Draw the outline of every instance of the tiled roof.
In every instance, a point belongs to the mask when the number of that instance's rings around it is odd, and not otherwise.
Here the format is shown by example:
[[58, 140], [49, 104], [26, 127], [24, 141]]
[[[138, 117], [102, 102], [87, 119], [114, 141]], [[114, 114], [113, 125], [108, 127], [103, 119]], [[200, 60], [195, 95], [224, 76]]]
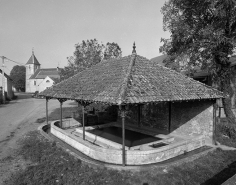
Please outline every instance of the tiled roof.
[[119, 105], [121, 104], [142, 103], [152, 102], [185, 100], [206, 99], [214, 99], [223, 97], [223, 94], [219, 91], [202, 83], [196, 81], [191, 78], [169, 69], [138, 55], [134, 54], [117, 59], [113, 59], [101, 62], [94, 66], [81, 72], [74, 76], [51, 87], [39, 94], [47, 97], [80, 100], [92, 102], [101, 102]]
[[45, 69], [37, 69], [34, 74], [29, 78], [32, 79], [43, 79], [47, 77], [48, 76], [51, 78], [59, 78], [60, 76], [59, 77], [59, 72], [57, 68], [49, 68]]
[[33, 64], [40, 65], [40, 64], [35, 56], [33, 52], [32, 51], [32, 55], [31, 56], [26, 64]]

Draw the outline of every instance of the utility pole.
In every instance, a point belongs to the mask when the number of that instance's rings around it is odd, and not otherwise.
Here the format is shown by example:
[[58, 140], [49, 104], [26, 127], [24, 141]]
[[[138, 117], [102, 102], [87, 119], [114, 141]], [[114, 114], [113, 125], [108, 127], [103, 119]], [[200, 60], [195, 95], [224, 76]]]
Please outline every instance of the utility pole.
[[5, 67], [4, 64], [4, 58], [6, 57], [2, 56], [2, 94], [3, 104], [5, 104], [5, 81], [4, 68]]

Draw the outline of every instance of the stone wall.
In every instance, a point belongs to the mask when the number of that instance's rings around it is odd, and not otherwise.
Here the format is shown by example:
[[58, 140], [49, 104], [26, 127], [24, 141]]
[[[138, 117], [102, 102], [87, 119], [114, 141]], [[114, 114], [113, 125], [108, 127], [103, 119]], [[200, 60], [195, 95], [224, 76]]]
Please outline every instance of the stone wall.
[[[141, 114], [141, 126], [145, 126], [150, 128], [154, 128], [164, 132], [169, 133], [169, 128], [171, 133], [172, 133], [184, 136], [188, 136], [201, 135], [212, 136], [213, 126], [213, 104], [215, 100], [198, 100], [194, 101], [184, 101], [172, 103], [167, 102], [163, 102], [156, 104], [143, 105], [141, 109], [142, 109]], [[138, 123], [138, 106], [130, 106], [127, 114], [127, 118], [130, 123], [137, 125]], [[171, 118], [169, 115], [169, 109], [171, 109]]]
[[[168, 132], [169, 112], [169, 103], [165, 102], [160, 102], [162, 103], [154, 104], [142, 105], [141, 108], [141, 118], [140, 122], [141, 126], [149, 127], [150, 128], [154, 128], [163, 131]], [[127, 114], [127, 118], [130, 123], [137, 125], [138, 123], [138, 106], [130, 106], [128, 111]]]
[[213, 132], [213, 105], [214, 101], [208, 100], [204, 100], [200, 101], [196, 101], [182, 102], [172, 103], [172, 108], [171, 106], [172, 111], [171, 122], [171, 132], [179, 135], [186, 136], [202, 135], [209, 136], [211, 137]]

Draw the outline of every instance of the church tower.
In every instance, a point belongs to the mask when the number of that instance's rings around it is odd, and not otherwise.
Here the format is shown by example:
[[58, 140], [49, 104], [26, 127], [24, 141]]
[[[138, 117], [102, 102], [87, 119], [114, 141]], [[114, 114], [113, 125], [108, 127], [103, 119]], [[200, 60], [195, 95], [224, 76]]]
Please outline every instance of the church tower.
[[33, 80], [30, 80], [30, 77], [35, 73], [37, 69], [40, 69], [40, 64], [34, 54], [34, 52], [32, 49], [32, 54], [28, 61], [25, 65], [26, 69], [26, 84], [25, 89], [26, 87], [25, 91], [28, 92], [33, 92], [33, 89], [36, 89], [31, 87], [33, 84], [34, 86], [34, 82], [30, 82]]

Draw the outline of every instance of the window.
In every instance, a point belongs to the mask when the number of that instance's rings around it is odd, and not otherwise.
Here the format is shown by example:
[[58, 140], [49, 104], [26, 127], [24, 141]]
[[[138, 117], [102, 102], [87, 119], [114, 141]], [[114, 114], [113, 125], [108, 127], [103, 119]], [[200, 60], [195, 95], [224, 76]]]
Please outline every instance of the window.
[[49, 83], [51, 81], [47, 80], [46, 83]]
[[34, 80], [34, 85], [36, 85], [36, 80]]

